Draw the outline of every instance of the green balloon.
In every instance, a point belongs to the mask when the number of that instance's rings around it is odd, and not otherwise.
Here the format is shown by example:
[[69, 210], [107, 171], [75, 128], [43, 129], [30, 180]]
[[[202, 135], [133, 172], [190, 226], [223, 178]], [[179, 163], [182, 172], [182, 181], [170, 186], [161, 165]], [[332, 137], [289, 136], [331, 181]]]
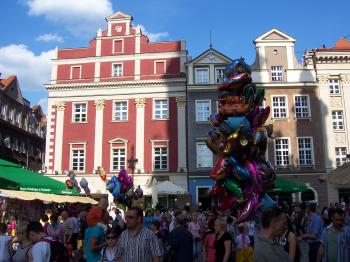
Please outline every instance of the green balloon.
[[231, 179], [225, 182], [225, 189], [228, 190], [228, 191], [236, 196], [238, 200], [243, 200], [243, 197], [241, 189], [239, 186], [234, 180]]

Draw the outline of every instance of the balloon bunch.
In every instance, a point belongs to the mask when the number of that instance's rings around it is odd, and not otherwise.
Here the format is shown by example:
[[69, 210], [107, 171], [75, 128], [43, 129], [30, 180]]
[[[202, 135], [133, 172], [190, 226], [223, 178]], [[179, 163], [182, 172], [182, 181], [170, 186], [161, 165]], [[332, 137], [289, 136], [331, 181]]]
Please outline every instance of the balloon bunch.
[[273, 202], [265, 193], [266, 190], [274, 187], [275, 174], [271, 165], [265, 158], [265, 154], [267, 147], [267, 138], [272, 136], [273, 125], [264, 125], [270, 113], [270, 107], [263, 107], [263, 103], [265, 92], [263, 88], [258, 88], [252, 83], [250, 66], [246, 64], [243, 58], [235, 60], [225, 68], [224, 72], [225, 76], [223, 83], [218, 85], [219, 94], [218, 103], [218, 113], [210, 116], [209, 121], [212, 127], [208, 133], [209, 137], [206, 141], [207, 147], [219, 157], [211, 173], [210, 177], [216, 181], [210, 192], [211, 197], [214, 199], [215, 206], [222, 210], [233, 209], [237, 212], [237, 223], [242, 222], [254, 217], [256, 209], [264, 203], [269, 203], [273, 204]]
[[115, 200], [122, 204], [129, 204], [130, 202], [133, 198], [135, 199], [142, 198], [143, 194], [143, 192], [139, 185], [135, 192], [133, 192], [132, 191], [133, 182], [133, 178], [127, 174], [126, 170], [124, 168], [119, 172], [118, 177], [114, 176], [111, 177], [111, 180], [108, 180], [106, 184], [107, 189], [113, 196]]
[[81, 188], [80, 188], [78, 183], [75, 177], [76, 177], [76, 176], [73, 170], [68, 171], [70, 172], [66, 171], [65, 170], [65, 174], [70, 177], [65, 182], [65, 183], [67, 187], [67, 188], [71, 189], [76, 188], [77, 192], [81, 193]]
[[80, 187], [83, 188], [83, 189], [85, 193], [85, 194], [89, 194], [91, 193], [90, 189], [88, 185], [88, 181], [84, 178], [82, 178], [79, 184], [80, 184]]

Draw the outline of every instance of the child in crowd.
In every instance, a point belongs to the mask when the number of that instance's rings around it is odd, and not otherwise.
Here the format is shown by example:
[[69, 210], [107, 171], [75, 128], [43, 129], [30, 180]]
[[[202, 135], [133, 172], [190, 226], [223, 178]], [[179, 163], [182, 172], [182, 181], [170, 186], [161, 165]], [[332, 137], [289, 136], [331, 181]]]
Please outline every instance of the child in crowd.
[[242, 223], [238, 225], [238, 227], [239, 235], [237, 236], [235, 240], [236, 248], [236, 262], [252, 262], [253, 260], [253, 250], [251, 246], [249, 245], [251, 244], [249, 236], [246, 234], [245, 225]]

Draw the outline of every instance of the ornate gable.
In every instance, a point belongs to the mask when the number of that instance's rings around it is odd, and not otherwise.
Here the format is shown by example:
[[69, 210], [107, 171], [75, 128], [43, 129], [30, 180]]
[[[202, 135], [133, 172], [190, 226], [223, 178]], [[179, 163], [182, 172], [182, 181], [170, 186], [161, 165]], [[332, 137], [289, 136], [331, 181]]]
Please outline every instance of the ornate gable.
[[110, 144], [124, 144], [128, 143], [128, 140], [126, 139], [120, 138], [118, 137], [113, 139], [107, 142]]
[[194, 59], [189, 62], [189, 63], [194, 64], [227, 64], [233, 61], [228, 57], [224, 55], [212, 48], [209, 49]]
[[132, 16], [126, 14], [120, 11], [118, 11], [105, 19], [108, 21], [112, 21], [125, 20], [131, 20], [133, 19]]
[[265, 33], [254, 40], [254, 43], [265, 42], [295, 42], [295, 39], [286, 34], [281, 31], [277, 29], [271, 29], [271, 30]]

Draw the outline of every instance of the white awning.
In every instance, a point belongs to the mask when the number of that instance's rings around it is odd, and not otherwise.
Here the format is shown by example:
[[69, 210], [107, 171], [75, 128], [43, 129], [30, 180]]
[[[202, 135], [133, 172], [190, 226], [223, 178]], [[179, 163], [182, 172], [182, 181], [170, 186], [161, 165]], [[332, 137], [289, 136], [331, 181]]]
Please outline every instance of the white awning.
[[98, 203], [97, 201], [89, 197], [81, 196], [60, 195], [52, 194], [48, 194], [36, 192], [28, 192], [22, 191], [8, 190], [0, 189], [2, 196], [13, 198], [15, 198], [28, 201], [33, 200], [41, 200], [46, 202], [63, 203], [76, 203], [93, 204], [93, 205]]
[[187, 192], [186, 190], [181, 187], [180, 187], [169, 181], [165, 181], [156, 185], [156, 186], [148, 189], [144, 191], [144, 195], [152, 195], [152, 188], [154, 191], [154, 187], [155, 188], [156, 193], [159, 195], [173, 195], [186, 194]]

